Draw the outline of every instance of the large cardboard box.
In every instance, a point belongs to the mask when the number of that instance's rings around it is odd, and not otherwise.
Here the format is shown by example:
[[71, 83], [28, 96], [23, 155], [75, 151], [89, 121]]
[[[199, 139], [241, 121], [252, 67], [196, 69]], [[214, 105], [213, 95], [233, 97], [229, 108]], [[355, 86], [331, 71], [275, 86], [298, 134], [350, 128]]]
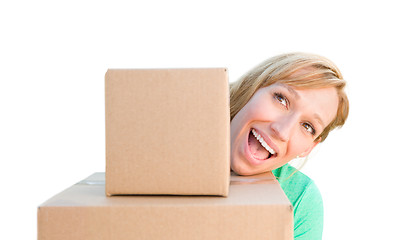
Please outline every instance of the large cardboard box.
[[128, 239], [135, 240], [139, 239], [150, 240], [188, 240], [205, 239], [236, 240], [234, 239], [274, 240], [293, 239], [293, 213], [292, 206], [276, 180], [271, 173], [247, 177], [232, 176], [228, 197], [206, 196], [105, 196], [104, 173], [96, 173], [50, 199], [38, 208], [38, 240], [119, 240]]
[[219, 68], [215, 69], [151, 69], [147, 70], [119, 69], [108, 69], [105, 78], [106, 127], [106, 195], [141, 194], [209, 195], [227, 196], [228, 192], [230, 165], [229, 161], [230, 143], [230, 130], [228, 75], [226, 69]]

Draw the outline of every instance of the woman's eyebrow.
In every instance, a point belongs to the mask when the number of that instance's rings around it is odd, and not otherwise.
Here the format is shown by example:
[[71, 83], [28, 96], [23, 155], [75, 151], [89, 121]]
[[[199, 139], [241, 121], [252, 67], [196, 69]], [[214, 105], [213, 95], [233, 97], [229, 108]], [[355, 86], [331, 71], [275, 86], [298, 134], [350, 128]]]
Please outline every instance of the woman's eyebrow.
[[286, 84], [283, 84], [279, 85], [287, 89], [295, 98], [295, 99], [299, 100], [300, 99], [300, 95], [290, 86]]
[[317, 122], [321, 125], [323, 129], [325, 129], [325, 125], [323, 120], [321, 118], [319, 114], [315, 113], [314, 112], [313, 116], [316, 121], [317, 119]]

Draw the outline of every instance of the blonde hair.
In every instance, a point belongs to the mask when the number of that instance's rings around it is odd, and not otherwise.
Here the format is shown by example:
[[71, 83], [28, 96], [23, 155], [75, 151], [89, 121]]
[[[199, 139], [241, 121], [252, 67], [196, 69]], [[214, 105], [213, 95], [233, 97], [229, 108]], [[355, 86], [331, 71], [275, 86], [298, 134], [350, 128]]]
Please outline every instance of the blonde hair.
[[349, 110], [349, 102], [344, 89], [346, 84], [339, 69], [329, 60], [321, 56], [305, 53], [289, 53], [273, 57], [265, 61], [245, 74], [237, 81], [230, 84], [230, 114], [231, 120], [247, 103], [258, 89], [271, 85], [278, 82], [301, 89], [307, 89], [335, 87], [339, 98], [339, 102], [336, 116], [331, 122], [316, 139], [316, 141], [324, 141], [332, 129], [343, 126], [348, 116]]

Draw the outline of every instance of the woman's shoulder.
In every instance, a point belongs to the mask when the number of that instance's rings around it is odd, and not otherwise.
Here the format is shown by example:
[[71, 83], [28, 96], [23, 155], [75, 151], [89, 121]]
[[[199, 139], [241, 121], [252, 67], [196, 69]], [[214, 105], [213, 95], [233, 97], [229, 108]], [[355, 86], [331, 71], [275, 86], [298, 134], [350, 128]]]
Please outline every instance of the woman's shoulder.
[[279, 168], [272, 171], [274, 175], [278, 180], [281, 186], [285, 193], [288, 197], [294, 207], [302, 197], [308, 197], [312, 199], [317, 199], [317, 201], [322, 201], [320, 192], [313, 180], [303, 173], [294, 167], [289, 164], [285, 164], [285, 165]]
[[321, 195], [319, 190], [312, 180], [307, 176], [289, 164], [285, 165], [272, 171], [279, 182], [286, 195], [289, 199], [294, 209], [294, 231], [295, 239], [321, 239], [323, 226], [323, 204]]
[[288, 183], [297, 182], [305, 184], [308, 184], [313, 181], [306, 175], [291, 165], [290, 164], [286, 164], [274, 170], [272, 170], [272, 172], [276, 178], [277, 178], [280, 183]]

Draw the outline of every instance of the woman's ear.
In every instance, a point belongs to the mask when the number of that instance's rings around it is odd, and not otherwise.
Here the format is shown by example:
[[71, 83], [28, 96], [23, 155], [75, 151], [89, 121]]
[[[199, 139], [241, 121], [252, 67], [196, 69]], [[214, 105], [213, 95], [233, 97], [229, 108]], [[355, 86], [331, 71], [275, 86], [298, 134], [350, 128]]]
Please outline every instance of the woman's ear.
[[317, 144], [321, 142], [321, 138], [317, 139], [319, 140], [313, 142], [311, 146], [306, 150], [303, 153], [299, 154], [299, 157], [305, 157], [310, 154], [311, 151], [313, 150], [316, 145], [317, 147]]

